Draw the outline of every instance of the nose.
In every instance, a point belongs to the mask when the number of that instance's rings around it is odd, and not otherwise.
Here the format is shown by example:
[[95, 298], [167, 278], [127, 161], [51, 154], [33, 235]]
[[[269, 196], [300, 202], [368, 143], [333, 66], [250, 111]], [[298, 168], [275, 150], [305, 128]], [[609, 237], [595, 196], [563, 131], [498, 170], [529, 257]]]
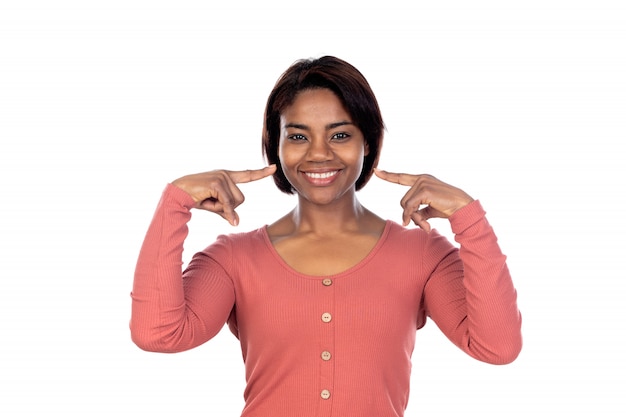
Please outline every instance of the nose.
[[323, 139], [311, 139], [309, 147], [307, 151], [307, 160], [317, 162], [327, 161], [333, 159], [333, 153], [329, 143]]

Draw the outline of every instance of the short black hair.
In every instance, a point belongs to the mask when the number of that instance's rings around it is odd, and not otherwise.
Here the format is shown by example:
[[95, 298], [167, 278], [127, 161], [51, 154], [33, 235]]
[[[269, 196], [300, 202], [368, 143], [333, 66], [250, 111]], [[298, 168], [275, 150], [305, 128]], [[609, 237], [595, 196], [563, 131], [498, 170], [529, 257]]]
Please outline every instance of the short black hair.
[[288, 194], [293, 194], [295, 190], [284, 175], [279, 159], [280, 121], [281, 113], [294, 102], [297, 95], [302, 91], [319, 88], [331, 90], [340, 100], [350, 115], [354, 124], [361, 130], [368, 148], [368, 153], [365, 157], [362, 172], [355, 184], [356, 191], [360, 189], [369, 181], [378, 162], [385, 128], [377, 100], [367, 80], [354, 66], [338, 58], [331, 56], [324, 56], [320, 58], [300, 60], [291, 65], [279, 78], [268, 98], [265, 110], [262, 136], [263, 152], [268, 164], [277, 164], [277, 169], [273, 177], [278, 188]]

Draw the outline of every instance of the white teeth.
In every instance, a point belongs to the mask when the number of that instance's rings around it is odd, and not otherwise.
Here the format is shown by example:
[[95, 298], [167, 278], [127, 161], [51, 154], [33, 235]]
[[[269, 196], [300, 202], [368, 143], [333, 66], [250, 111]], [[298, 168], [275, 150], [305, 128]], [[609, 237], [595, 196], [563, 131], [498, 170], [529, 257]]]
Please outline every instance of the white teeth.
[[323, 179], [328, 178], [336, 174], [339, 171], [330, 171], [332, 172], [316, 173], [309, 173], [311, 172], [304, 173], [311, 178], [318, 179]]

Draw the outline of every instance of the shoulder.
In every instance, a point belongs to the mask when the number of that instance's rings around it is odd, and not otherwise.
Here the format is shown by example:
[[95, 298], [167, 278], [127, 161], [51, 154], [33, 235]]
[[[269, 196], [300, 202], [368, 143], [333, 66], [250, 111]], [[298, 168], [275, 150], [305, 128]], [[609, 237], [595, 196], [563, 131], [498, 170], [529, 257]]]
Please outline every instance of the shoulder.
[[265, 245], [267, 238], [266, 226], [251, 231], [219, 235], [215, 241], [202, 252], [213, 252], [219, 250], [242, 250], [251, 249], [259, 246], [260, 245]]
[[396, 253], [410, 252], [412, 254], [420, 253], [426, 255], [444, 256], [451, 251], [456, 250], [455, 246], [444, 236], [435, 229], [427, 232], [418, 227], [405, 227], [393, 221], [387, 220], [387, 236], [385, 241], [385, 245]]
[[243, 257], [258, 256], [266, 245], [267, 237], [266, 228], [265, 226], [258, 229], [246, 232], [219, 235], [214, 242], [209, 245], [203, 250], [195, 255], [194, 258], [209, 258], [228, 269], [237, 261], [237, 262]]
[[405, 227], [391, 220], [387, 220], [387, 241], [393, 244], [420, 244], [422, 245], [427, 243], [430, 238], [439, 234], [435, 231], [431, 231], [430, 233], [425, 231], [418, 227]]

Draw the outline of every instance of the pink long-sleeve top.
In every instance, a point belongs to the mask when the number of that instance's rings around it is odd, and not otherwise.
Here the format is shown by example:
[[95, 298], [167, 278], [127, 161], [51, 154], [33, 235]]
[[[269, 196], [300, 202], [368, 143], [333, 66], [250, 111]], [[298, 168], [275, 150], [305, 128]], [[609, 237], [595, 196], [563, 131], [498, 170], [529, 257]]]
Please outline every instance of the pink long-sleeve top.
[[132, 295], [131, 335], [134, 342], [142, 349], [161, 352], [176, 352], [193, 348], [211, 339], [227, 324], [240, 341], [246, 370], [245, 406], [241, 417], [402, 417], [408, 401], [411, 364], [416, 332], [430, 317], [453, 343], [472, 357], [492, 364], [504, 364], [515, 360], [521, 348], [521, 319], [516, 302], [516, 292], [495, 235], [479, 202], [475, 201], [454, 214], [450, 219], [459, 250], [434, 230], [428, 233], [416, 228], [408, 229], [388, 220], [381, 238], [365, 259], [344, 272], [324, 277], [304, 275], [292, 269], [276, 252], [264, 227], [250, 232], [218, 237], [217, 241], [193, 257], [186, 269], [182, 272], [182, 251], [193, 200], [185, 192], [170, 184], [166, 187], [144, 241], [137, 264]]

